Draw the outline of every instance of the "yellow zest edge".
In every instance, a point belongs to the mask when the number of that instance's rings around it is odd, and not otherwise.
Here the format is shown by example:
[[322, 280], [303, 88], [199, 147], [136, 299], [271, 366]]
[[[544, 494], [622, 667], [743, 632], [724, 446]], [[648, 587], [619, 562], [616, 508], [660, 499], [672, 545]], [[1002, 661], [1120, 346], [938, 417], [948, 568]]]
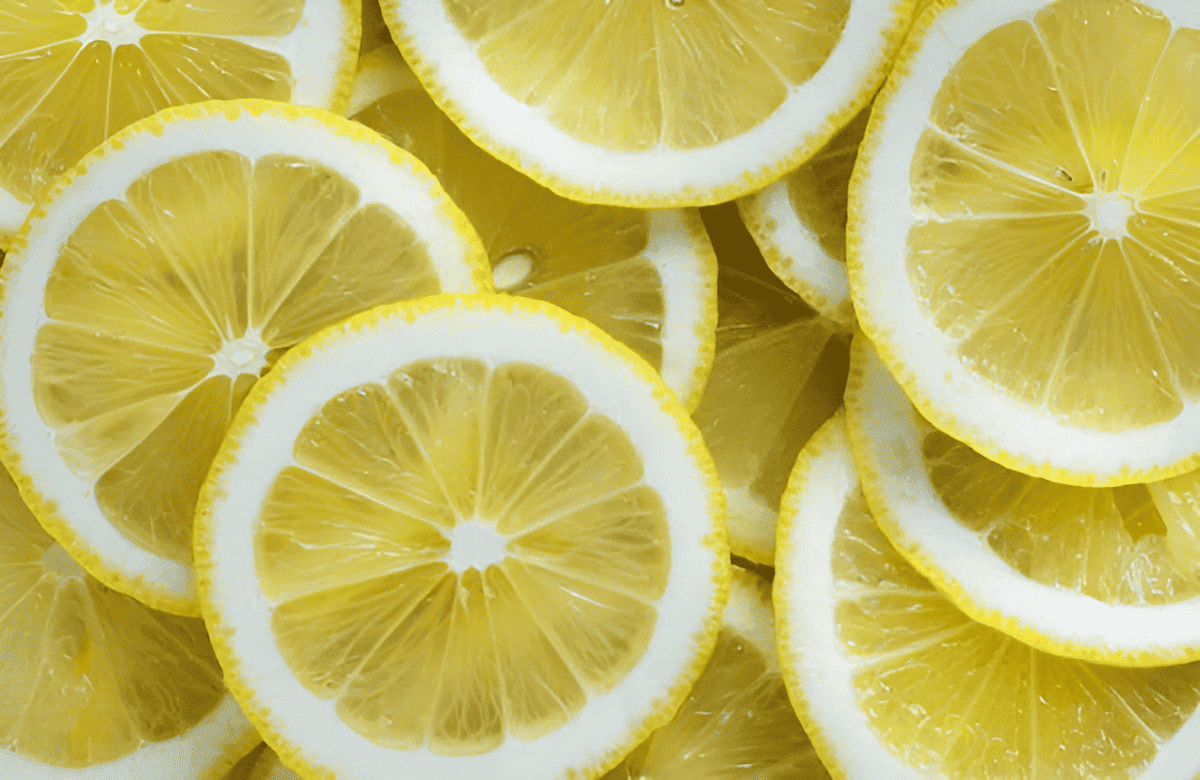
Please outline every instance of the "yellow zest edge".
[[768, 220], [763, 209], [759, 190], [737, 200], [737, 208], [744, 224], [757, 245], [769, 269], [788, 287], [799, 295], [819, 313], [841, 328], [844, 333], [852, 333], [856, 326], [856, 317], [853, 302], [849, 297], [840, 303], [832, 300], [808, 280], [792, 271], [793, 261], [780, 247], [774, 237], [774, 230], [768, 227]]
[[1057, 466], [1048, 460], [1039, 463], [1025, 456], [1010, 454], [977, 430], [963, 424], [953, 415], [934, 407], [923, 392], [913, 373], [907, 370], [893, 346], [891, 336], [893, 329], [882, 326], [872, 315], [863, 296], [865, 272], [861, 256], [866, 168], [877, 153], [880, 136], [878, 125], [887, 114], [898, 87], [910, 74], [911, 64], [941, 11], [959, 5], [960, 0], [940, 0], [931, 4], [914, 23], [896, 58], [891, 72], [878, 94], [860, 147], [858, 160], [869, 163], [854, 166], [849, 189], [847, 235], [847, 270], [859, 327], [874, 344], [881, 359], [925, 419], [940, 430], [969, 445], [987, 458], [1012, 470], [1064, 484], [1082, 487], [1110, 487], [1161, 480], [1200, 468], [1200, 452], [1169, 465], [1138, 469], [1125, 467], [1104, 475]]
[[339, 115], [344, 115], [349, 102], [354, 79], [357, 71], [362, 34], [362, 0], [341, 0], [341, 4], [348, 18], [348, 22], [343, 31], [342, 52], [330, 106], [332, 112]]
[[717, 299], [718, 260], [698, 210], [693, 208], [682, 209], [681, 215], [685, 225], [690, 249], [697, 256], [702, 273], [701, 282], [704, 297], [703, 308], [700, 319], [695, 323], [695, 332], [701, 341], [699, 359], [694, 369], [685, 397], [681, 399], [688, 414], [694, 412], [701, 402], [715, 358], [715, 335], [718, 318]]
[[335, 780], [334, 773], [311, 766], [272, 726], [271, 709], [259, 703], [241, 671], [228, 639], [234, 632], [212, 605], [210, 572], [212, 556], [210, 529], [213, 503], [222, 494], [215, 485], [236, 462], [236, 454], [246, 429], [255, 422], [259, 407], [283, 384], [293, 365], [347, 334], [369, 330], [382, 320], [400, 318], [412, 323], [424, 313], [461, 306], [468, 311], [498, 309], [541, 315], [553, 319], [563, 333], [581, 333], [596, 343], [598, 348], [621, 355], [653, 391], [653, 396], [663, 411], [675, 419], [688, 444], [688, 449], [708, 485], [708, 505], [714, 508], [710, 530], [703, 538], [703, 545], [714, 554], [711, 581], [718, 591], [700, 634], [692, 638], [696, 649], [693, 661], [626, 744], [612, 750], [596, 764], [580, 772], [568, 771], [570, 780], [595, 780], [613, 767], [657, 729], [671, 720], [706, 666], [717, 641], [732, 576], [725, 522], [725, 503], [718, 475], [699, 433], [676, 396], [642, 358], [591, 323], [546, 302], [500, 293], [470, 294], [440, 294], [373, 308], [314, 334], [284, 354], [270, 372], [253, 387], [234, 418], [200, 492], [194, 529], [194, 556], [201, 607], [216, 654], [225, 673], [226, 685], [270, 748], [277, 754], [282, 762], [306, 780]]
[[762, 188], [800, 166], [819, 150], [868, 103], [890, 71], [896, 53], [905, 39], [917, 0], [892, 0], [892, 21], [883, 34], [885, 42], [863, 79], [863, 88], [839, 110], [828, 114], [823, 125], [775, 163], [742, 174], [738, 181], [706, 190], [686, 187], [668, 196], [632, 196], [605, 188], [584, 188], [542, 170], [540, 166], [526, 162], [517, 149], [500, 145], [482, 129], [470, 123], [433, 78], [434, 67], [426, 63], [413, 43], [413, 36], [399, 20], [398, 7], [407, 0], [380, 0], [381, 9], [395, 43], [435, 103], [466, 136], [494, 156], [562, 197], [587, 203], [638, 208], [671, 208], [713, 205], [735, 199]]
[[[245, 113], [255, 117], [271, 112], [296, 121], [307, 120], [321, 124], [343, 137], [374, 144], [387, 152], [392, 163], [406, 169], [424, 183], [430, 196], [449, 219], [467, 247], [472, 281], [477, 289], [488, 292], [494, 289], [486, 251], [468, 219], [449, 198], [430, 171], [416, 158], [365, 126], [321, 109], [258, 99], [241, 99], [232, 101], [211, 101], [168, 108], [123, 129], [88, 154], [75, 166], [64, 174], [37, 199], [0, 270], [0, 312], [8, 293], [7, 279], [14, 263], [20, 264], [31, 228], [45, 217], [57, 198], [94, 164], [112, 152], [122, 149], [130, 138], [147, 132], [162, 137], [168, 123], [219, 116], [235, 121]], [[181, 616], [200, 617], [201, 611], [198, 600], [172, 594], [148, 582], [141, 576], [132, 577], [106, 568], [99, 553], [76, 534], [55, 503], [41, 494], [21, 468], [20, 458], [11, 443], [7, 413], [0, 408], [0, 460], [14, 478], [21, 496], [43, 528], [90, 574], [107, 586], [132, 596], [153, 608]]]
[[882, 476], [865, 454], [872, 448], [869, 434], [858, 422], [864, 412], [865, 344], [861, 335], [856, 336], [851, 351], [851, 362], [845, 397], [846, 428], [865, 497], [873, 517], [882, 532], [912, 566], [942, 592], [954, 607], [976, 622], [1000, 631], [1033, 648], [1053, 655], [1077, 659], [1092, 663], [1129, 668], [1140, 668], [1179, 664], [1200, 660], [1200, 646], [1182, 646], [1167, 652], [1105, 652], [1100, 648], [1050, 636], [1028, 626], [1016, 618], [978, 604], [960, 583], [945, 576], [933, 557], [910, 537], [889, 507], [882, 484]]
[[786, 691], [799, 720], [818, 756], [834, 780], [848, 780], [848, 774], [836, 760], [837, 754], [833, 742], [827, 738], [814, 718], [795, 670], [803, 664], [802, 656], [791, 651], [794, 640], [786, 594], [791, 590], [792, 567], [778, 562], [796, 557], [799, 551], [794, 548], [792, 529], [796, 521], [799, 497], [809, 478], [813, 461], [824, 455], [833, 445], [838, 426], [845, 428], [845, 408], [840, 409], [819, 428], [802, 450], [789, 477], [788, 483], [781, 500], [781, 508], [777, 526], [776, 573], [772, 588], [772, 596], [775, 618], [776, 645]]

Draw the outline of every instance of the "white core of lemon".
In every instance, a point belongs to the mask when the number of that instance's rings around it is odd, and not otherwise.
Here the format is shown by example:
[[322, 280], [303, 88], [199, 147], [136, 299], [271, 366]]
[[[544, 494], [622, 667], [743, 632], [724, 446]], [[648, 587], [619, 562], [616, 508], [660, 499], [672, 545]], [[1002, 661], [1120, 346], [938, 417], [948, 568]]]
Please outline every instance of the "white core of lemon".
[[1129, 196], [1116, 192], [1100, 192], [1087, 197], [1087, 204], [1085, 208], [1085, 214], [1091, 222], [1093, 228], [1104, 240], [1125, 238], [1129, 235], [1127, 225], [1134, 212], [1133, 204]]
[[88, 25], [87, 30], [79, 39], [84, 45], [99, 40], [107, 41], [115, 48], [121, 45], [138, 44], [146, 31], [136, 22], [132, 13], [120, 13], [112, 3], [101, 0], [93, 10], [82, 14]]
[[242, 374], [259, 375], [267, 365], [267, 355], [270, 348], [263, 340], [260, 333], [250, 330], [244, 336], [226, 341], [218, 352], [213, 355], [214, 365], [212, 373], [236, 377]]
[[501, 563], [507, 555], [507, 538], [490, 525], [476, 519], [472, 519], [455, 524], [450, 537], [451, 547], [448, 562], [451, 567], [460, 574], [472, 567], [482, 572], [490, 566]]

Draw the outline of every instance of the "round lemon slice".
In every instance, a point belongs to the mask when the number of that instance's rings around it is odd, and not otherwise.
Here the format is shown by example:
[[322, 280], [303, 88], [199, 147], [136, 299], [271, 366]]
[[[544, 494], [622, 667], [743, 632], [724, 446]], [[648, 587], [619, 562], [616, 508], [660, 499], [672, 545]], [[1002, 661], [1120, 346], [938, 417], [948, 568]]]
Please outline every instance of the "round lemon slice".
[[430, 169], [477, 230], [488, 251], [496, 290], [545, 300], [593, 322], [649, 362], [691, 410], [697, 406], [711, 367], [716, 319], [716, 258], [696, 209], [651, 211], [582, 204], [562, 198], [492, 157], [465, 137], [432, 101], [393, 46], [363, 57], [351, 101], [350, 115], [419, 157]]
[[852, 170], [869, 116], [869, 107], [861, 112], [803, 165], [774, 183], [737, 201], [739, 213], [772, 272], [821, 314], [849, 329], [856, 326], [846, 269], [846, 232], [848, 189]]
[[858, 336], [853, 346], [851, 376], [846, 392], [848, 426], [866, 493], [878, 524], [918, 570], [936, 583], [963, 612], [1047, 651], [1107, 664], [1151, 666], [1200, 660], [1200, 471], [1152, 483], [1106, 488], [1071, 487], [1014, 472], [981, 456], [922, 419], [865, 338]]
[[714, 648], [730, 577], [720, 490], [710, 459], [680, 403], [646, 364], [591, 324], [545, 303], [504, 295], [440, 296], [368, 311], [324, 331], [285, 355], [245, 402], [214, 463], [197, 510], [196, 559], [203, 610], [231, 688], [272, 749], [304, 776], [521, 778], [593, 777], [609, 769], [675, 712]]
[[841, 406], [849, 360], [849, 337], [837, 324], [819, 315], [770, 273], [741, 222], [733, 203], [703, 210], [720, 261], [715, 360], [701, 402], [692, 415], [714, 459], [726, 497], [730, 545], [733, 553], [757, 564], [773, 564], [779, 502], [795, 459], [813, 432]]
[[1200, 252], [1200, 94], [1194, 87], [1200, 55], [1200, 4], [1167, 0], [1018, 0], [1012, 3], [964, 2], [936, 6], [920, 18], [874, 108], [851, 184], [847, 263], [855, 307], [861, 326], [927, 420], [994, 461], [1029, 474], [1080, 486], [1109, 486], [1154, 480], [1200, 468], [1200, 341], [1195, 338]]
[[846, 780], [886, 778], [900, 780], [1007, 778], [1128, 778], [1132, 780], [1192, 780], [1200, 771], [1200, 663], [1139, 669], [1108, 666], [1047, 654], [964, 615], [894, 549], [872, 519], [857, 474], [841, 413], [818, 432], [798, 460], [781, 511], [774, 594], [779, 648], [784, 679], [801, 721], [831, 773]]
[[188, 778], [192, 780], [215, 780], [260, 739], [223, 684], [222, 673], [201, 620], [160, 613], [104, 586], [85, 572], [39, 525], [22, 500], [9, 474], [0, 468], [0, 708], [0, 776], [13, 780], [127, 780], [131, 778]]
[[167, 107], [216, 99], [253, 98], [277, 100], [341, 111], [347, 101], [358, 46], [360, 22], [357, 0], [256, 0], [248, 4], [224, 0], [42, 0], [5, 4], [0, 41], [0, 167], [0, 247], [7, 246], [37, 198], [61, 174], [74, 166], [86, 153], [126, 126]]
[[437, 292], [490, 289], [486, 257], [473, 231], [421, 163], [362, 126], [322, 111], [263, 101], [211, 102], [164, 111], [123, 131], [62, 178], [26, 224], [0, 271], [3, 293], [0, 366], [3, 455], [40, 522], [98, 579], [159, 609], [199, 615], [191, 562], [192, 520], [197, 492], [233, 414], [257, 378], [288, 348], [320, 328], [374, 305]]
[[381, 4], [395, 41], [440, 106], [475, 142], [505, 162], [566, 197], [587, 202], [659, 208], [719, 203], [757, 190], [805, 160], [866, 105], [882, 81], [911, 19], [912, 0], [819, 0], [770, 4], [697, 0], [657, 0], [650, 2], [472, 0], [468, 2], [385, 0]]

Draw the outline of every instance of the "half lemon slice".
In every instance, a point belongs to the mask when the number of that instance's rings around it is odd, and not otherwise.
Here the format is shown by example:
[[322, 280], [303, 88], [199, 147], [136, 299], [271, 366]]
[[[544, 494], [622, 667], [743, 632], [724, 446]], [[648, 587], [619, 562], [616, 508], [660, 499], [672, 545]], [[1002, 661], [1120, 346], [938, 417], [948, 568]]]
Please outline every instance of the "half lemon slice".
[[374, 305], [437, 292], [490, 289], [490, 277], [482, 247], [467, 222], [420, 163], [364, 127], [326, 112], [264, 101], [213, 102], [167, 110], [124, 130], [59, 182], [27, 223], [0, 271], [3, 296], [0, 367], [3, 454], [40, 522], [100, 581], [169, 612], [199, 614], [191, 563], [192, 520], [198, 489], [233, 415], [250, 388], [282, 352], [320, 328]]
[[315, 336], [284, 356], [243, 405], [208, 478], [197, 513], [196, 558], [204, 614], [236, 697], [284, 762], [309, 777], [324, 773], [379, 780], [402, 774], [420, 777], [554, 778], [603, 773], [673, 714], [713, 651], [730, 578], [721, 495], [710, 459], [679, 401], [644, 362], [590, 324], [547, 304], [509, 295], [443, 296], [370, 310]]

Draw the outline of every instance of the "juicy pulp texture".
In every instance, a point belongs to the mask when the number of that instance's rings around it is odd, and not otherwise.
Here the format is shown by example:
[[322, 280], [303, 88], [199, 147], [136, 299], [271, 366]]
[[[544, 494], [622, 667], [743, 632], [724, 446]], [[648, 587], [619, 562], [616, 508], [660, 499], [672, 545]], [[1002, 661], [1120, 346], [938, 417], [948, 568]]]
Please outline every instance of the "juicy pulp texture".
[[1163, 15], [1131, 0], [1058, 0], [1029, 21], [1014, 21], [989, 32], [967, 50], [942, 84], [911, 163], [913, 226], [907, 240], [908, 274], [927, 315], [957, 346], [958, 357], [971, 371], [1013, 397], [1078, 426], [1117, 432], [1169, 421], [1200, 392], [1200, 342], [1193, 337], [1200, 296], [1200, 93], [1191, 86], [1200, 76], [1200, 30], [1175, 27]]
[[1144, 669], [1125, 669], [1060, 658], [1033, 649], [1000, 632], [973, 622], [956, 609], [905, 561], [878, 530], [860, 490], [849, 500], [838, 521], [832, 553], [837, 634], [852, 666], [858, 706], [883, 744], [905, 763], [933, 775], [965, 780], [1006, 780], [1041, 777], [1134, 778], [1200, 705], [1200, 663]]
[[384, 135], [425, 163], [475, 227], [490, 257], [498, 290], [544, 300], [591, 321], [646, 359], [656, 370], [662, 367], [662, 331], [666, 304], [662, 280], [655, 265], [642, 254], [647, 248], [650, 228], [648, 215], [640, 210], [582, 204], [561, 197], [504, 164], [471, 142], [435, 105], [413, 77], [412, 88], [393, 93], [369, 105], [351, 117]]
[[186, 563], [191, 561], [192, 518], [200, 485], [232, 417], [257, 378], [282, 352], [317, 330], [374, 305], [441, 291], [429, 254], [410, 226], [385, 206], [361, 203], [357, 187], [330, 168], [300, 157], [274, 153], [253, 161], [233, 151], [188, 154], [152, 170], [130, 185], [124, 199], [104, 202], [87, 215], [66, 241], [46, 283], [44, 305], [50, 321], [38, 330], [32, 362], [34, 395], [41, 418], [55, 430], [58, 451], [76, 476], [94, 483], [97, 501], [108, 520], [133, 542], [161, 556]]
[[0, 39], [0, 101], [0, 187], [27, 204], [87, 152], [124, 127], [163, 108], [212, 99], [255, 98], [289, 101], [293, 83], [290, 65], [283, 57], [234, 37], [282, 37], [294, 30], [303, 12], [304, 0], [257, 0], [249, 4], [218, 0], [190, 0], [186, 3], [157, 0], [53, 0], [32, 4], [25, 0], [0, 0], [0, 17], [6, 20]]
[[1106, 603], [1143, 606], [1172, 603], [1200, 596], [1200, 507], [1195, 500], [1200, 491], [1200, 472], [1192, 472], [1159, 482], [1110, 488], [1071, 487], [1015, 472], [989, 460], [931, 426], [918, 416], [925, 466], [935, 490], [953, 516], [982, 539], [1010, 567], [1037, 582], [1069, 589]]
[[257, 571], [262, 591], [272, 603], [272, 625], [279, 649], [295, 675], [315, 696], [335, 701], [338, 714], [355, 731], [381, 746], [454, 755], [486, 753], [509, 738], [534, 739], [560, 728], [594, 696], [610, 691], [642, 657], [657, 622], [656, 601], [664, 592], [670, 567], [670, 540], [666, 513], [658, 493], [643, 482], [642, 460], [626, 434], [609, 418], [595, 411], [568, 380], [523, 362], [492, 366], [471, 358], [425, 359], [398, 369], [382, 382], [359, 386], [333, 397], [305, 426], [292, 449], [295, 463], [279, 473], [268, 495], [254, 536]]
[[819, 70], [839, 40], [849, 12], [849, 0], [784, 0], [761, 5], [714, 0], [661, 0], [627, 3], [592, 0], [581, 2], [558, 0], [442, 0], [446, 13], [499, 86], [512, 97], [540, 110], [559, 129], [581, 140], [626, 153], [657, 148], [685, 150], [710, 146], [752, 129], [783, 103], [792, 89], [808, 81]]
[[23, 503], [9, 475], [0, 468], [0, 680], [0, 747], [41, 763], [62, 767], [82, 768], [117, 760], [148, 744], [168, 740], [187, 731], [216, 709], [226, 694], [222, 675], [201, 620], [160, 613], [106, 587], [85, 573], [52, 538], [44, 532]]

